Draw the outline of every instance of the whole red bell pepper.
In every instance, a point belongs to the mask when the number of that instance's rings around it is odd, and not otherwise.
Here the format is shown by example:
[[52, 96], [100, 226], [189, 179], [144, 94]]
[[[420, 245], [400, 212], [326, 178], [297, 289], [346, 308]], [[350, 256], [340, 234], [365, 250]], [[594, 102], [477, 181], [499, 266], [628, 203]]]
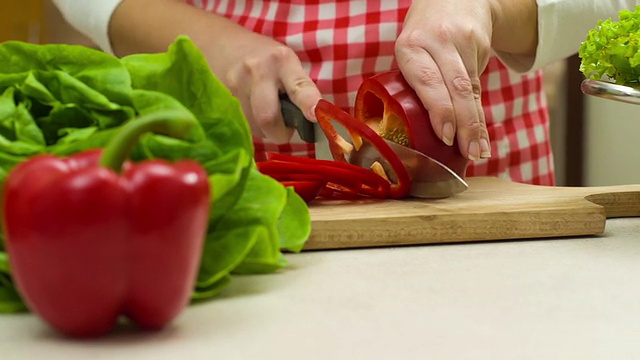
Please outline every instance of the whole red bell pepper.
[[126, 124], [103, 151], [96, 150], [61, 159], [50, 155], [37, 156], [18, 165], [8, 176], [4, 187], [3, 220], [9, 261], [16, 284], [28, 307], [56, 329], [68, 335], [84, 337], [106, 334], [115, 325], [120, 315], [124, 315], [142, 328], [157, 329], [167, 324], [188, 304], [198, 270], [207, 225], [210, 202], [210, 193], [207, 174], [197, 162], [184, 160], [172, 164], [161, 160], [151, 160], [138, 163], [123, 163], [140, 135], [150, 131], [180, 138], [190, 137], [194, 130], [195, 122], [174, 113], [158, 112], [132, 120]]

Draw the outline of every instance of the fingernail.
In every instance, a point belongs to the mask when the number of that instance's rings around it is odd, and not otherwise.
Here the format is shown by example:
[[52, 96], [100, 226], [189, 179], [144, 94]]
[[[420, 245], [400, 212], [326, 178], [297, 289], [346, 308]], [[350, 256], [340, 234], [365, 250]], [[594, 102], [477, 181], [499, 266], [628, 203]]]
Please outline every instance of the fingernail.
[[480, 147], [478, 141], [471, 141], [469, 145], [468, 154], [468, 158], [473, 161], [478, 160], [480, 156]]
[[442, 139], [445, 144], [449, 146], [453, 145], [454, 130], [453, 127], [452, 123], [448, 122], [446, 122], [443, 126], [442, 130], [443, 138], [444, 139]]
[[480, 140], [480, 147], [481, 151], [480, 156], [482, 159], [490, 158], [491, 156], [491, 149], [488, 140], [484, 138], [483, 138], [481, 139]]

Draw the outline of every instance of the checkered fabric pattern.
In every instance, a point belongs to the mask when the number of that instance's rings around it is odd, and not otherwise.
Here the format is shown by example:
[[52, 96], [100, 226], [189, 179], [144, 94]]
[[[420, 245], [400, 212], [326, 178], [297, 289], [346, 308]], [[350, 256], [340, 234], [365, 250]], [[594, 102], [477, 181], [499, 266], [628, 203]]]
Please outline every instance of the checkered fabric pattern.
[[[325, 98], [347, 111], [351, 111], [357, 89], [365, 77], [396, 67], [394, 56], [394, 43], [401, 30], [402, 23], [412, 0], [335, 0], [331, 1], [277, 0], [238, 1], [230, 0], [188, 0], [192, 5], [227, 17], [258, 33], [267, 35], [292, 47]], [[519, 182], [548, 185], [554, 185], [553, 162], [549, 138], [547, 105], [543, 89], [541, 71], [523, 75], [509, 71], [496, 57], [492, 57], [486, 70], [481, 76], [482, 96], [492, 147], [492, 159], [472, 162], [467, 172], [467, 176], [497, 176]], [[286, 145], [274, 145], [254, 136], [257, 160], [264, 159], [266, 150], [302, 156], [315, 157], [314, 144], [307, 144], [296, 138]]]

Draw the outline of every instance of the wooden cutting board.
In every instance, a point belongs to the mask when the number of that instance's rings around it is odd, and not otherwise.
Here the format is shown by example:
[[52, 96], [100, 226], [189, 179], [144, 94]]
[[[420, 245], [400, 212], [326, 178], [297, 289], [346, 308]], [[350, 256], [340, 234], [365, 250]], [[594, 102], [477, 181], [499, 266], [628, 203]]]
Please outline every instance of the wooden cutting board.
[[451, 198], [436, 200], [414, 199], [376, 201], [376, 200], [314, 202], [310, 206], [313, 231], [304, 249], [309, 250], [371, 247], [439, 243], [592, 235], [603, 233], [607, 218], [640, 216], [640, 184], [599, 187], [555, 187], [527, 185], [489, 177], [468, 178], [469, 189]]

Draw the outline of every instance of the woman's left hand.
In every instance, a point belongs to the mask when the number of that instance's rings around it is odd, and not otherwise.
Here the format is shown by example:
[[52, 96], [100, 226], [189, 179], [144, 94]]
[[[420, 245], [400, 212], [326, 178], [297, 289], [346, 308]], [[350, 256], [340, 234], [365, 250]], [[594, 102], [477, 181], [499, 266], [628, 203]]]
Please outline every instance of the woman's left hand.
[[488, 1], [448, 0], [418, 0], [413, 2], [406, 17], [403, 29], [397, 40], [395, 52], [399, 67], [408, 82], [416, 92], [429, 112], [434, 131], [446, 144], [451, 145], [456, 137], [462, 154], [472, 160], [490, 157], [490, 146], [481, 99], [480, 75], [487, 65], [491, 49], [492, 27], [492, 10]]

